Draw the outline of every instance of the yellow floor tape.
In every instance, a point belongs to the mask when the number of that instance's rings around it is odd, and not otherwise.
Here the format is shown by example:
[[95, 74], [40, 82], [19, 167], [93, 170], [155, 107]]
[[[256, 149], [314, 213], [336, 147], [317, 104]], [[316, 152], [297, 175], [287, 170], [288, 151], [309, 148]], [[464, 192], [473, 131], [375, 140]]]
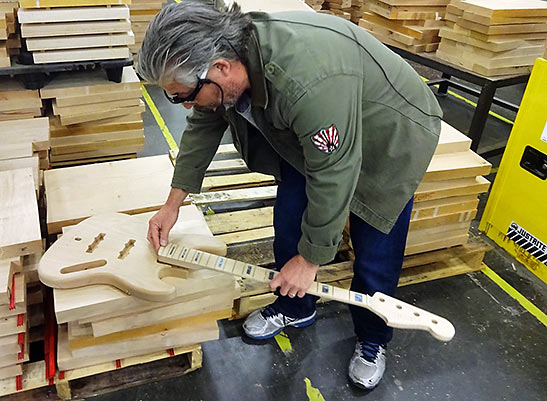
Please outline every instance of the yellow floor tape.
[[313, 387], [309, 378], [305, 378], [304, 380], [306, 384], [306, 392], [309, 401], [325, 401], [325, 400], [321, 393], [318, 389]]
[[276, 341], [281, 350], [285, 353], [292, 352], [292, 346], [289, 338], [287, 334], [282, 331], [282, 332], [276, 335], [275, 338]]
[[481, 271], [501, 288], [508, 294], [520, 303], [523, 307], [540, 321], [543, 325], [547, 326], [547, 315], [527, 299], [508, 283], [504, 280], [492, 270], [485, 264], [483, 263], [484, 268]]
[[141, 90], [144, 98], [162, 133], [168, 144], [171, 150], [178, 150], [178, 147], [174, 139], [160, 113], [148, 92], [145, 86], [141, 84]]

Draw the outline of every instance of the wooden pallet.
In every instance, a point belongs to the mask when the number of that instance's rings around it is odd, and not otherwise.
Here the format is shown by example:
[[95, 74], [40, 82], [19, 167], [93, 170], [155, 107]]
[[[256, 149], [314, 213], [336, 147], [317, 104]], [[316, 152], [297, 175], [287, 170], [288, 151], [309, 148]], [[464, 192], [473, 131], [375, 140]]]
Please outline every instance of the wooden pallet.
[[58, 397], [64, 401], [73, 397], [82, 398], [135, 386], [163, 379], [182, 376], [202, 367], [202, 350], [200, 344], [195, 345], [166, 350], [143, 356], [123, 359], [94, 366], [66, 371], [57, 371], [55, 377], [51, 382], [46, 379], [46, 364], [44, 360], [22, 364], [23, 372], [19, 390], [15, 379], [0, 380], [0, 397], [21, 393], [25, 391], [25, 400], [45, 399], [47, 390], [42, 388], [55, 384]]
[[178, 377], [189, 373], [202, 367], [202, 349], [200, 344], [157, 352], [146, 356], [129, 358], [84, 368], [58, 372], [55, 382], [58, 397], [63, 400], [68, 400], [74, 397], [79, 399], [132, 387], [169, 378]]

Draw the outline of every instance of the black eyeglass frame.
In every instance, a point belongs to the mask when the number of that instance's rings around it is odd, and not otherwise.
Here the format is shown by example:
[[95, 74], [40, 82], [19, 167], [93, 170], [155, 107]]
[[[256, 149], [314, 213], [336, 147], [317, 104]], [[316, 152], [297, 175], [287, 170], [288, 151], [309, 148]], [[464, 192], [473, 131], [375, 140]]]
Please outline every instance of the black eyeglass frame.
[[197, 85], [194, 89], [189, 95], [185, 97], [179, 97], [178, 93], [174, 96], [171, 96], [168, 92], [164, 90], [164, 94], [167, 99], [173, 104], [177, 104], [193, 102], [204, 85], [214, 83], [214, 82], [206, 78], [201, 78], [197, 77], [198, 81]]

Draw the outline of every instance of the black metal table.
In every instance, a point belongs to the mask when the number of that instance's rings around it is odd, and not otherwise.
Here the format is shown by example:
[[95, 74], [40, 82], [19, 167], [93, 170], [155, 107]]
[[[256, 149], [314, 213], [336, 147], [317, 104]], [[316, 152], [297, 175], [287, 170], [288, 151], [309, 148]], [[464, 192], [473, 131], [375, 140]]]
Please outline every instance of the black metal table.
[[[441, 72], [443, 76], [439, 79], [431, 80], [426, 83], [430, 86], [439, 85], [437, 94], [441, 96], [445, 96], [449, 87], [453, 87], [464, 92], [478, 97], [478, 101], [469, 130], [467, 134], [472, 140], [471, 150], [477, 151], [487, 119], [492, 103], [517, 113], [519, 106], [495, 97], [495, 90], [499, 88], [527, 82], [531, 73], [512, 75], [508, 75], [493, 77], [486, 77], [446, 62], [438, 58], [436, 58], [434, 54], [424, 53], [415, 54], [393, 46], [388, 45], [389, 48], [404, 58], [418, 63]], [[468, 82], [481, 86], [480, 91], [450, 79], [456, 77]], [[504, 147], [482, 153], [481, 156], [486, 157], [492, 156], [503, 153]]]
[[46, 84], [53, 74], [66, 71], [76, 71], [98, 69], [104, 69], [108, 80], [119, 83], [121, 83], [123, 67], [133, 65], [133, 58], [129, 57], [125, 59], [95, 60], [86, 61], [64, 62], [40, 64], [20, 64], [15, 62], [9, 67], [0, 68], [0, 80], [3, 76], [12, 77], [16, 77], [22, 82], [26, 89], [31, 89], [33, 90], [40, 89]]

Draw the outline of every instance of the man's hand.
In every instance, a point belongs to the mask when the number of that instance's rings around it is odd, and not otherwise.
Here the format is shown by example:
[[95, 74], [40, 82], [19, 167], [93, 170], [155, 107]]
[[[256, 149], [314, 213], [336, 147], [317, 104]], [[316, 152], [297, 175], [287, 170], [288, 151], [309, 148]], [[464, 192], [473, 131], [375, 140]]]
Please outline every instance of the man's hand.
[[178, 218], [179, 208], [188, 194], [180, 188], [172, 188], [166, 202], [158, 212], [150, 219], [148, 233], [147, 237], [149, 241], [154, 247], [157, 252], [161, 246], [167, 245], [168, 235]]
[[270, 283], [270, 288], [274, 291], [280, 286], [280, 293], [283, 297], [287, 295], [293, 299], [296, 295], [301, 298], [302, 298], [314, 280], [318, 269], [318, 265], [313, 264], [304, 259], [301, 255], [296, 255], [287, 262], [276, 276]]
[[149, 221], [149, 225], [147, 238], [154, 247], [157, 252], [161, 246], [167, 245], [168, 235], [171, 229], [177, 221], [179, 209], [170, 207], [165, 204]]

